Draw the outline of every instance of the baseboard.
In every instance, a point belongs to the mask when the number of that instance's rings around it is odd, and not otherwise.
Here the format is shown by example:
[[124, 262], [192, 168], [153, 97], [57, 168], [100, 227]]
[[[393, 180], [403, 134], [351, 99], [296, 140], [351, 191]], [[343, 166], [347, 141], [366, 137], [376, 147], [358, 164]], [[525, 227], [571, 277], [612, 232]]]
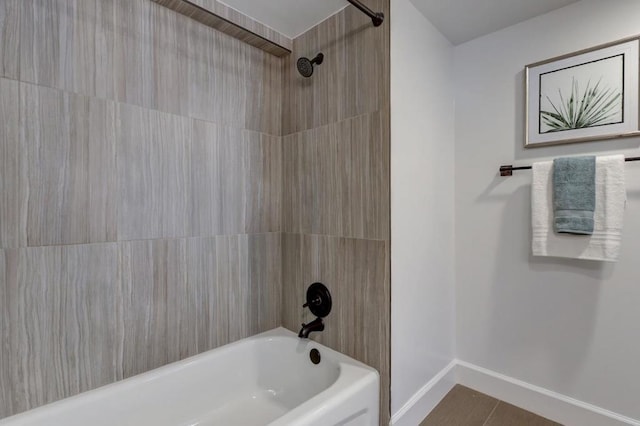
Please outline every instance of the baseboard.
[[398, 412], [393, 415], [391, 419], [390, 425], [395, 426], [416, 426], [426, 417], [453, 387], [456, 383], [456, 374], [457, 360], [454, 360], [437, 374], [405, 403]]
[[466, 386], [567, 426], [640, 426], [640, 420], [630, 418], [616, 413], [534, 385], [460, 360], [454, 360], [426, 384], [391, 418], [390, 426], [416, 426], [428, 415], [456, 383]]
[[456, 382], [463, 385], [540, 415], [567, 426], [640, 426], [640, 421], [610, 411], [528, 383], [501, 374], [463, 361], [458, 360], [456, 367]]

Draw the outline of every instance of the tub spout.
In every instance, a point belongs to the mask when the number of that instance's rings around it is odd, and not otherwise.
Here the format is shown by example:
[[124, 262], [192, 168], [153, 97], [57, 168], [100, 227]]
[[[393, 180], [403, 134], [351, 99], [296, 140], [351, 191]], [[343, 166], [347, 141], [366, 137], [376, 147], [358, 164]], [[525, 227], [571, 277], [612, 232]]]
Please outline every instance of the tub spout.
[[311, 322], [307, 324], [302, 323], [302, 327], [298, 335], [299, 338], [307, 338], [311, 332], [318, 332], [323, 331], [325, 327], [322, 318], [317, 318]]

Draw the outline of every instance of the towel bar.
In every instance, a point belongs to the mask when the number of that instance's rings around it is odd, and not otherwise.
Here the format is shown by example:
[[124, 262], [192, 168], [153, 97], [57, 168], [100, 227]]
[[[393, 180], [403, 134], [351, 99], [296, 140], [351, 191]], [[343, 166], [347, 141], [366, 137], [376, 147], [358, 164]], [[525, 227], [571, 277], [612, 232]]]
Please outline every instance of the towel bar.
[[[500, 176], [512, 176], [512, 172], [518, 170], [525, 170], [532, 169], [532, 166], [519, 166], [515, 167], [512, 165], [503, 165], [499, 167]], [[640, 161], [640, 157], [629, 157], [624, 160], [627, 162], [636, 161]]]

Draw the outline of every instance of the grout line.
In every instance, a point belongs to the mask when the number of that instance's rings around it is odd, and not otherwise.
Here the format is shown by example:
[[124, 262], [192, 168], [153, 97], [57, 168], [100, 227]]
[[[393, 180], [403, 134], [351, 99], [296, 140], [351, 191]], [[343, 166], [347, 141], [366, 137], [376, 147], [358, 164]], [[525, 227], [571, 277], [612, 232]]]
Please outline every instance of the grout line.
[[75, 246], [104, 245], [126, 243], [137, 242], [158, 241], [181, 240], [206, 239], [211, 239], [221, 237], [247, 237], [269, 235], [280, 235], [283, 233], [274, 231], [274, 232], [237, 233], [208, 235], [184, 236], [174, 236], [166, 237], [148, 238], [126, 239], [111, 241], [97, 241], [85, 242], [52, 244], [42, 245], [29, 245], [13, 247], [0, 247], [0, 250], [12, 250], [31, 249], [50, 248]]
[[389, 242], [391, 238], [380, 239], [382, 238], [369, 238], [350, 236], [346, 236], [330, 234], [309, 233], [301, 232], [291, 232], [288, 231], [284, 232], [280, 232], [281, 234], [294, 236], [296, 235], [300, 236], [321, 237], [335, 238], [353, 240], [359, 240], [381, 242]]
[[199, 121], [207, 124], [211, 124], [219, 127], [226, 128], [264, 135], [271, 137], [282, 138], [282, 135], [269, 133], [259, 130], [249, 129], [249, 128], [237, 126], [227, 122], [210, 120], [197, 117], [188, 114], [182, 115], [174, 112], [170, 112], [154, 107], [145, 106], [135, 103], [119, 100], [117, 96], [111, 97], [88, 93], [52, 85], [48, 85], [32, 81], [22, 80], [20, 76], [17, 79], [10, 76], [0, 76], [0, 79], [15, 81], [21, 84], [52, 90], [66, 94], [113, 103], [115, 107], [122, 105], [133, 107], [159, 113], [178, 118], [188, 120]]
[[331, 126], [335, 126], [351, 120], [355, 120], [360, 119], [366, 116], [370, 116], [376, 114], [382, 114], [386, 112], [390, 109], [388, 106], [384, 106], [377, 109], [370, 111], [347, 117], [342, 118], [338, 120], [318, 125], [314, 127], [302, 129], [284, 134], [283, 130], [281, 137], [285, 138], [325, 128]]
[[498, 399], [494, 407], [483, 424], [482, 426], [486, 426], [491, 418], [492, 417], [501, 401], [499, 400]]

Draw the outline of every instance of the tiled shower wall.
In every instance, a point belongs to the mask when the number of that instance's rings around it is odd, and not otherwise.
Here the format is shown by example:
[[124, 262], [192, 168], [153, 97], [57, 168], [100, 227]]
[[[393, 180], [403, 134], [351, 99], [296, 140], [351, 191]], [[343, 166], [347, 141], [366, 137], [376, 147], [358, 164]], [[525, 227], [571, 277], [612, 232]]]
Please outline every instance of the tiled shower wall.
[[[285, 69], [283, 127], [283, 154], [284, 176], [283, 211], [283, 325], [297, 331], [302, 323], [314, 318], [302, 306], [307, 286], [316, 281], [324, 282], [333, 294], [333, 310], [327, 318], [325, 331], [312, 335], [314, 339], [375, 367], [381, 374], [381, 424], [389, 424], [390, 344], [390, 216], [389, 41], [389, 19], [379, 28], [372, 27], [370, 20], [353, 7], [348, 7], [295, 39], [293, 52]], [[295, 72], [295, 61], [299, 56], [314, 57], [320, 50], [325, 56], [323, 64], [317, 66], [313, 77], [305, 80]], [[371, 9], [389, 14], [389, 0], [373, 0], [365, 2]]]
[[0, 0], [0, 284], [0, 418], [153, 368], [279, 325], [281, 308], [282, 61], [147, 0]]
[[[335, 297], [326, 330], [313, 338], [374, 366], [382, 373], [381, 425], [389, 422], [390, 291], [389, 250], [389, 23], [374, 29], [369, 20], [351, 6], [296, 39], [292, 56], [280, 60], [146, 0], [0, 0], [0, 250], [0, 417], [102, 385], [282, 324], [297, 331], [301, 322], [312, 319], [302, 308], [306, 286], [315, 281], [325, 282]], [[323, 51], [326, 60], [309, 80], [295, 73], [295, 59]], [[389, 13], [389, 0], [371, 0], [369, 7]]]

